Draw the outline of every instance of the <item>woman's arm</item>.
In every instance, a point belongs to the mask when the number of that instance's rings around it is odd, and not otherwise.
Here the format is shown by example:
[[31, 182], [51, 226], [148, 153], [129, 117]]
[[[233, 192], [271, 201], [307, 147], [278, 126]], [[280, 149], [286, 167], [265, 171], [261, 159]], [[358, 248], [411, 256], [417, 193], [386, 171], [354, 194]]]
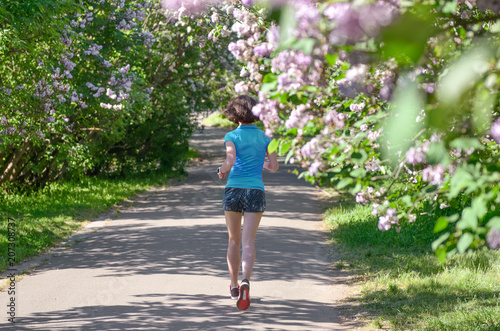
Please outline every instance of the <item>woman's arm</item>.
[[226, 173], [232, 168], [235, 162], [236, 158], [236, 151], [234, 143], [230, 141], [226, 141], [225, 146], [226, 144], [226, 159], [222, 165], [221, 168], [219, 175], [219, 178], [222, 179], [224, 178]]
[[274, 152], [270, 154], [266, 151], [266, 155], [267, 155], [269, 161], [264, 162], [264, 168], [269, 170], [272, 171], [277, 171], [279, 168], [279, 164], [278, 164], [276, 152]]

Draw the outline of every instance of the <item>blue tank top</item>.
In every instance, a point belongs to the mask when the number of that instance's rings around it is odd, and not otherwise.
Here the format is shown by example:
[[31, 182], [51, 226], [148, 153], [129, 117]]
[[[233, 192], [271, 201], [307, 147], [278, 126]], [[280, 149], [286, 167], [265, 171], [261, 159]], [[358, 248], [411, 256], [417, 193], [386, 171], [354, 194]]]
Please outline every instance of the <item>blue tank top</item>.
[[234, 143], [236, 150], [236, 158], [235, 163], [230, 172], [226, 187], [249, 189], [258, 189], [264, 191], [264, 186], [262, 178], [262, 171], [267, 149], [271, 139], [261, 130], [255, 125], [240, 125], [238, 128], [226, 134], [224, 142], [230, 141]]

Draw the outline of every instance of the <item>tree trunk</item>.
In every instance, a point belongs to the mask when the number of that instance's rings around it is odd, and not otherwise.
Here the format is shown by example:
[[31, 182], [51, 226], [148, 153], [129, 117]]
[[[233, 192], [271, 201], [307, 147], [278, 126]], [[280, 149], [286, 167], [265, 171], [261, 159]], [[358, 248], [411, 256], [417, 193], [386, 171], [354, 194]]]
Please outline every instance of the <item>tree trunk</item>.
[[15, 179], [16, 166], [22, 158], [25, 153], [29, 151], [30, 148], [29, 143], [29, 138], [27, 137], [24, 142], [22, 146], [18, 151], [14, 152], [14, 154], [7, 166], [3, 172], [0, 176], [0, 185], [4, 184], [7, 180], [9, 180], [14, 181]]

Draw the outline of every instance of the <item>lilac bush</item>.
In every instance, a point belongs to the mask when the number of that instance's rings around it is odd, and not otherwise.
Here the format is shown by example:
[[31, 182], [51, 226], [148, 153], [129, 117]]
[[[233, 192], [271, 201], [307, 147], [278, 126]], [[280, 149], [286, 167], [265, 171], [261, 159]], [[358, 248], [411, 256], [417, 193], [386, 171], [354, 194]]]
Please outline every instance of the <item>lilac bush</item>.
[[[150, 169], [180, 167], [187, 152], [187, 138], [194, 128], [190, 118], [192, 113], [213, 108], [221, 93], [211, 93], [212, 88], [219, 88], [224, 85], [218, 74], [231, 64], [227, 47], [216, 45], [207, 38], [208, 30], [204, 22], [198, 26], [196, 18], [191, 20], [165, 15], [159, 1], [89, 0], [79, 2], [31, 0], [22, 5], [15, 2], [1, 3], [0, 26], [5, 33], [0, 40], [0, 157], [0, 187], [7, 188], [35, 189], [63, 177], [68, 178], [91, 174], [122, 174], [126, 171], [144, 171]], [[192, 52], [193, 43], [210, 45]]]

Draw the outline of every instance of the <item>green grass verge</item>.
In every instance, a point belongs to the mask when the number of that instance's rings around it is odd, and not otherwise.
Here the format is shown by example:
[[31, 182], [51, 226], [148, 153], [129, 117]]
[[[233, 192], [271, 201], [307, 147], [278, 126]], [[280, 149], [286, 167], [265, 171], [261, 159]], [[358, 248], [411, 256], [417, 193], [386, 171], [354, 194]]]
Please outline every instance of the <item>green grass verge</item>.
[[[226, 128], [230, 129], [233, 128], [233, 129], [238, 127], [238, 125], [228, 120], [227, 117], [218, 111], [216, 111], [203, 120], [203, 124], [207, 126], [212, 126]], [[264, 126], [261, 122], [257, 122], [256, 124], [261, 130], [265, 130]]]
[[218, 111], [216, 111], [203, 120], [203, 124], [207, 126], [212, 126], [226, 128], [236, 128], [238, 125], [228, 120], [227, 117]]
[[377, 217], [371, 215], [371, 207], [346, 203], [332, 207], [326, 212], [325, 221], [331, 230], [331, 243], [340, 256], [336, 266], [353, 272], [357, 283], [361, 286], [361, 294], [350, 299], [356, 308], [351, 309], [352, 314], [363, 312], [368, 314], [368, 323], [372, 329], [411, 330], [500, 330], [500, 252], [484, 250], [467, 255], [455, 256], [444, 264], [440, 264], [429, 247], [436, 236], [433, 232], [434, 218], [429, 215], [421, 215], [414, 224], [403, 224], [399, 230], [394, 228], [386, 232], [382, 232], [377, 229]]
[[0, 272], [9, 268], [8, 249], [8, 218], [14, 219], [15, 228], [15, 256], [16, 262], [35, 256], [51, 248], [77, 230], [88, 221], [96, 217], [111, 207], [136, 194], [155, 186], [163, 184], [170, 178], [181, 176], [181, 173], [156, 173], [137, 175], [133, 178], [117, 179], [85, 178], [77, 181], [52, 183], [39, 192], [28, 195], [24, 194], [1, 195], [0, 203]]

